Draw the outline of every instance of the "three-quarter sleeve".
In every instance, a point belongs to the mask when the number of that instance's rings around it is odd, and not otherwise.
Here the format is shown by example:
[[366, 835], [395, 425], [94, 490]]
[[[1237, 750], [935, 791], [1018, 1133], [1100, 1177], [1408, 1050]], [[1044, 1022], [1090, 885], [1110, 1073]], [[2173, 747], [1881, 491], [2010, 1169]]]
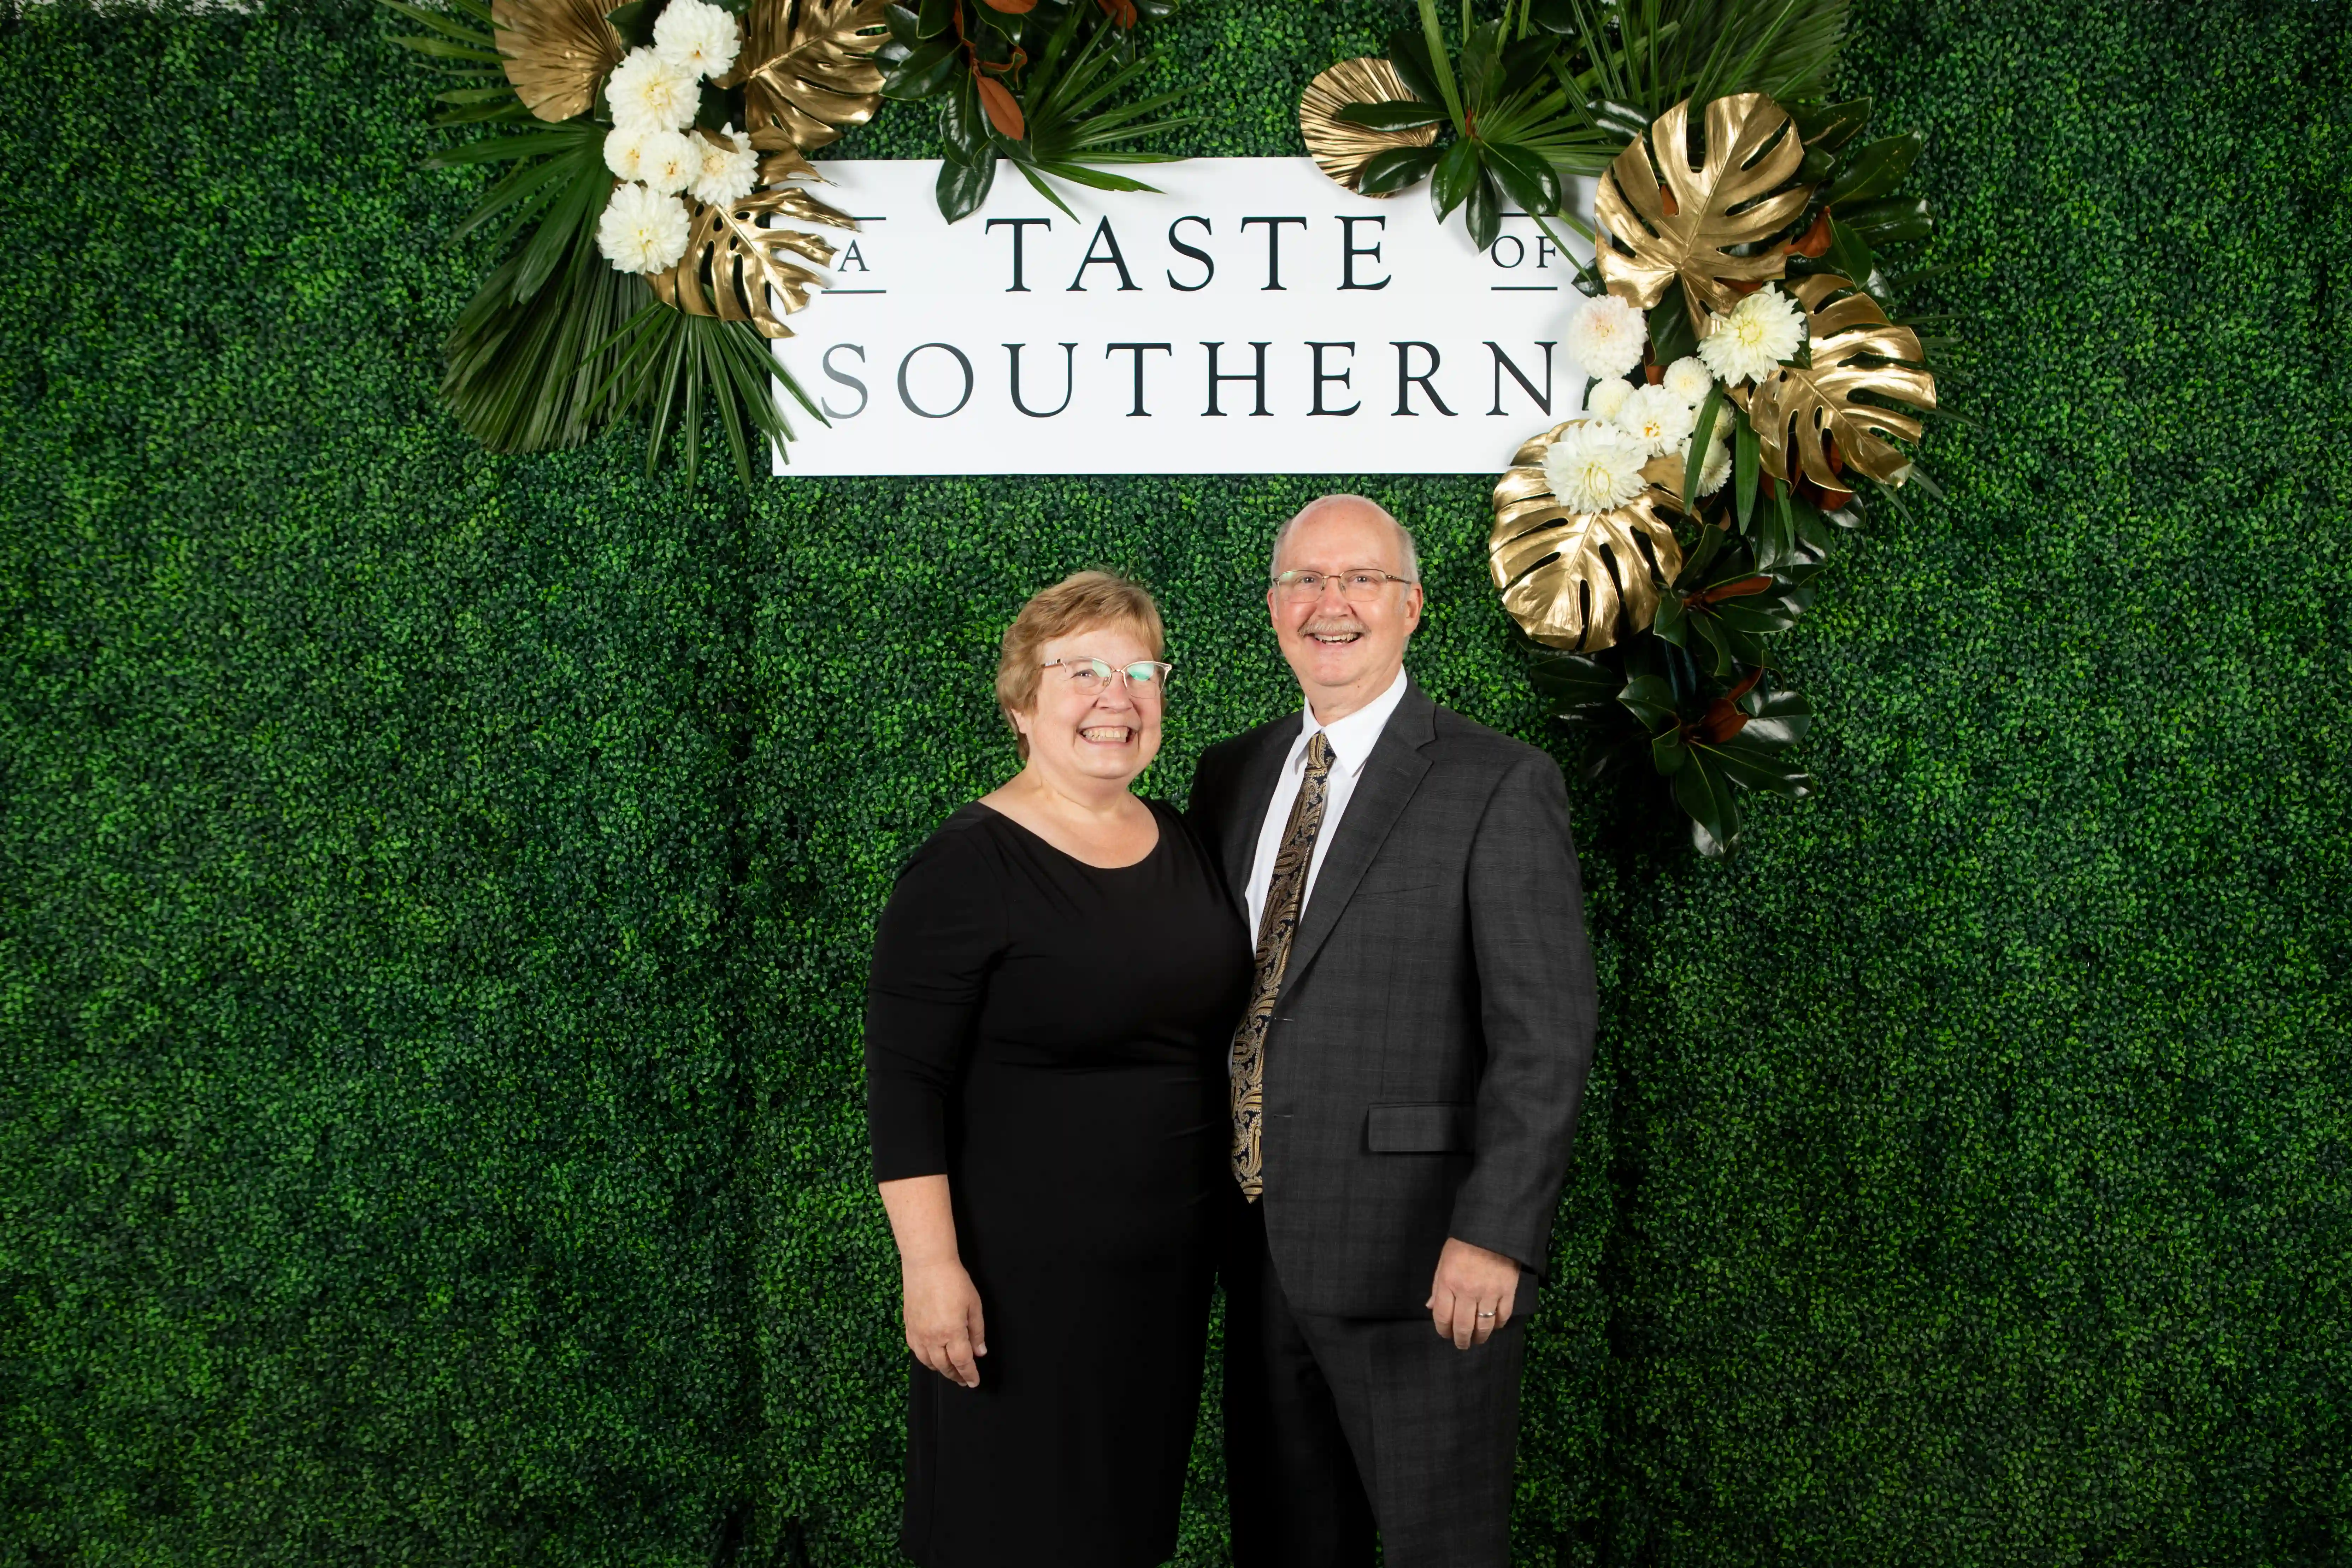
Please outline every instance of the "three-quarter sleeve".
[[868, 1122], [875, 1176], [878, 1182], [947, 1173], [948, 1101], [971, 1044], [988, 977], [1003, 946], [1002, 907], [985, 856], [963, 831], [949, 830], [924, 844], [902, 870], [878, 925], [867, 991], [865, 1038]]

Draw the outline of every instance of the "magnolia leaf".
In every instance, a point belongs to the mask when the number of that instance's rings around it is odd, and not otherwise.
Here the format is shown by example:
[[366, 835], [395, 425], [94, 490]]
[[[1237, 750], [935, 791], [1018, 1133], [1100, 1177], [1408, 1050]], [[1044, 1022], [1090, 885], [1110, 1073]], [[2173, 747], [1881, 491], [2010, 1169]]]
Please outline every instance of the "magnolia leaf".
[[743, 87], [746, 118], [753, 147], [767, 153], [789, 145], [806, 152], [833, 142], [847, 129], [865, 124], [877, 111], [885, 72], [872, 57], [891, 39], [886, 15], [889, 0], [754, 0], [745, 18], [745, 44], [735, 67], [717, 85]]
[[1297, 115], [1307, 148], [1326, 175], [1350, 191], [1386, 196], [1402, 186], [1364, 191], [1360, 184], [1367, 163], [1378, 154], [1394, 150], [1429, 147], [1435, 140], [1444, 115], [1429, 122], [1393, 129], [1376, 129], [1340, 119], [1341, 109], [1374, 104], [1420, 104], [1391, 62], [1385, 58], [1368, 57], [1343, 60], [1316, 76], [1302, 94]]
[[506, 74], [521, 100], [539, 120], [564, 121], [587, 111], [604, 79], [624, 58], [623, 39], [608, 21], [601, 0], [492, 0], [492, 15]]
[[1802, 477], [1832, 491], [1847, 489], [1831, 459], [1830, 441], [1844, 463], [1889, 488], [1909, 478], [1912, 460], [1882, 436], [1916, 439], [1922, 423], [1911, 415], [1854, 399], [1861, 392], [1928, 410], [1937, 406], [1934, 377], [1915, 366], [1924, 353], [1915, 331], [1889, 323], [1875, 300], [1842, 277], [1822, 274], [1797, 280], [1791, 290], [1809, 311], [1810, 365], [1783, 364], [1756, 387], [1749, 399], [1748, 416], [1758, 436], [1762, 468], [1782, 481]]
[[[1706, 107], [1706, 162], [1694, 168], [1688, 158], [1687, 100], [1669, 110], [1617, 157], [1598, 186], [1594, 212], [1616, 243], [1599, 246], [1597, 266], [1611, 292], [1644, 310], [1656, 305], [1669, 283], [1679, 278], [1694, 329], [1703, 331], [1710, 312], [1729, 314], [1740, 296], [1730, 283], [1780, 279], [1787, 258], [1779, 247], [1747, 257], [1730, 254], [1730, 247], [1759, 244], [1800, 215], [1811, 194], [1803, 185], [1774, 193], [1798, 172], [1804, 148], [1786, 111], [1760, 92], [1716, 99]], [[1666, 184], [1662, 189], [1653, 165], [1653, 150]]]
[[791, 258], [829, 266], [835, 247], [822, 237], [789, 227], [763, 226], [761, 219], [781, 218], [851, 229], [856, 221], [830, 207], [796, 184], [761, 187], [731, 205], [696, 204], [688, 249], [676, 267], [647, 279], [659, 300], [688, 314], [750, 323], [767, 339], [793, 336], [782, 317], [806, 307], [812, 289], [825, 287], [825, 278]]
[[1494, 490], [1495, 521], [1489, 540], [1490, 569], [1508, 613], [1532, 640], [1552, 647], [1588, 652], [1612, 647], [1623, 629], [1636, 632], [1651, 625], [1662, 589], [1680, 571], [1681, 552], [1667, 516], [1675, 511], [1674, 458], [1655, 458], [1642, 470], [1648, 486], [1625, 505], [1600, 513], [1572, 512], [1551, 493], [1542, 466], [1544, 450], [1581, 419], [1566, 422], [1524, 444]]

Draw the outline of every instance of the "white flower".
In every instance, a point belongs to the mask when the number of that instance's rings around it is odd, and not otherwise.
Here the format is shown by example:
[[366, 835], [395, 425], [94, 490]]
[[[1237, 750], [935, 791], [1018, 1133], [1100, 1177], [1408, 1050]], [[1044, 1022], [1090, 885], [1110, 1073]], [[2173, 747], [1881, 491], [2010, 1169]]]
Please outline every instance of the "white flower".
[[[1696, 494], [1703, 497], [1713, 494], [1723, 487], [1731, 471], [1731, 457], [1729, 446], [1720, 434], [1727, 426], [1718, 425], [1717, 437], [1710, 440], [1702, 464]], [[1680, 451], [1681, 458], [1687, 463], [1689, 443], [1686, 439]]]
[[658, 194], [674, 195], [682, 192], [701, 176], [703, 164], [702, 142], [698, 137], [675, 131], [658, 130], [640, 133], [642, 151], [639, 179]]
[[1616, 416], [1615, 424], [1643, 447], [1644, 458], [1672, 452], [1691, 435], [1695, 422], [1693, 408], [1677, 395], [1663, 385], [1644, 385], [1633, 391]]
[[1804, 338], [1804, 319], [1796, 300], [1769, 283], [1743, 299], [1728, 316], [1714, 315], [1708, 335], [1698, 343], [1698, 354], [1716, 376], [1729, 385], [1747, 380], [1761, 381], [1781, 363], [1794, 357]]
[[700, 155], [700, 170], [689, 188], [698, 200], [714, 205], [725, 206], [746, 197], [756, 185], [756, 158], [747, 135], [735, 131], [730, 122], [717, 142], [705, 135], [693, 139]]
[[1552, 493], [1573, 512], [1603, 512], [1623, 504], [1640, 494], [1645, 485], [1641, 471], [1645, 455], [1639, 444], [1618, 429], [1605, 424], [1585, 423], [1572, 426], [1545, 449], [1541, 465]]
[[1632, 384], [1619, 377], [1609, 377], [1593, 382], [1586, 395], [1585, 412], [1592, 419], [1605, 423], [1613, 421], [1633, 391]]
[[1685, 356], [1668, 366], [1664, 374], [1663, 385], [1688, 405], [1695, 406], [1705, 401], [1714, 385], [1714, 379], [1704, 362], [1696, 356]]
[[653, 25], [654, 49], [665, 61], [701, 77], [715, 78], [724, 75], [735, 60], [741, 43], [738, 22], [727, 12], [702, 0], [673, 0]]
[[1647, 324], [1642, 314], [1613, 295], [1604, 295], [1585, 300], [1567, 324], [1567, 341], [1570, 356], [1591, 378], [1622, 376], [1641, 362]]
[[617, 127], [646, 131], [682, 129], [691, 122], [699, 106], [699, 85], [693, 70], [668, 62], [648, 47], [633, 49], [608, 78], [607, 92]]
[[604, 139], [603, 151], [606, 167], [622, 181], [635, 181], [641, 178], [644, 165], [645, 132], [615, 127]]
[[656, 193], [641, 183], [623, 183], [616, 187], [598, 225], [598, 247], [618, 270], [634, 273], [656, 273], [676, 265], [688, 249], [689, 225], [686, 205], [676, 197]]

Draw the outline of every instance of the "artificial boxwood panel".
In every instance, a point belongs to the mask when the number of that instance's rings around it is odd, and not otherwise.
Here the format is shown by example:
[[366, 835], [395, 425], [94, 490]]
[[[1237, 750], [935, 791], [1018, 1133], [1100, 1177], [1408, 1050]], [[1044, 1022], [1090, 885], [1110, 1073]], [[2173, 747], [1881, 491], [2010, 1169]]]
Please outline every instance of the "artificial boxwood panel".
[[[1439, 699], [1530, 739], [1548, 731], [1482, 568], [1486, 478], [763, 481], [751, 493], [642, 477], [635, 431], [551, 458], [486, 458], [434, 404], [435, 345], [486, 258], [443, 243], [479, 176], [419, 172], [427, 83], [358, 4], [181, 15], [44, 6], [0, 26], [0, 1016], [8, 1094], [0, 1125], [0, 1563], [890, 1563], [901, 1428], [895, 1263], [864, 1164], [856, 1031], [866, 940], [899, 855], [1012, 763], [987, 695], [994, 637], [1028, 591], [1084, 564], [1137, 571], [1162, 592], [1180, 672], [1155, 790], [1181, 797], [1201, 746], [1290, 701], [1255, 596], [1271, 526], [1321, 489], [1367, 489], [1420, 530], [1433, 605], [1412, 664]], [[1844, 545], [1788, 657], [1816, 706], [1817, 799], [1759, 806], [1743, 860], [1703, 867], [1623, 791], [1574, 785], [1603, 1000], [1602, 1044], [1528, 1380], [1517, 1531], [1522, 1563], [2339, 1563], [2352, 1551], [2352, 1110], [2345, 1034], [2347, 289], [2352, 205], [2344, 5], [1868, 4], [1844, 72], [1893, 128], [1926, 130], [1954, 372], [1927, 462], [1945, 489]], [[1195, 153], [1293, 154], [1298, 86], [1398, 22], [1402, 5], [1201, 0], [1164, 31], [1167, 78], [1200, 83]], [[1182, 1561], [1223, 1560], [1213, 1415], [1202, 1432]], [[842, 153], [923, 155], [928, 128], [896, 109]]]

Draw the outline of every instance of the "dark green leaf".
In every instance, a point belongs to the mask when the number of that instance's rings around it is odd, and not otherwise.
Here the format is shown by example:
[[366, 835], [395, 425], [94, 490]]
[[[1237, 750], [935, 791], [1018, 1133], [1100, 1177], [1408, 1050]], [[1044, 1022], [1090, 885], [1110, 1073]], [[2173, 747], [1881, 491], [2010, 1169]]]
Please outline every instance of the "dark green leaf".
[[1367, 195], [1384, 195], [1403, 189], [1426, 177], [1446, 149], [1435, 146], [1423, 148], [1400, 148], [1386, 150], [1367, 160], [1359, 177], [1359, 189]]
[[1527, 147], [1508, 143], [1488, 142], [1483, 144], [1484, 161], [1507, 199], [1530, 215], [1548, 216], [1559, 212], [1563, 192], [1557, 173], [1545, 158]]
[[1470, 197], [1471, 191], [1483, 182], [1483, 171], [1479, 163], [1477, 144], [1464, 139], [1447, 146], [1435, 163], [1432, 177], [1432, 201], [1440, 222]]
[[1822, 259], [1838, 275], [1858, 284], [1867, 279], [1874, 267], [1874, 258], [1869, 244], [1849, 225], [1841, 221], [1833, 215], [1831, 221], [1831, 247]]
[[1533, 26], [1557, 35], [1576, 35], [1580, 31], [1574, 0], [1534, 0], [1528, 15]]
[[1406, 27], [1392, 33], [1388, 41], [1388, 56], [1407, 89], [1416, 100], [1433, 104], [1443, 102], [1444, 96], [1439, 88], [1423, 34], [1418, 27]]
[[1542, 75], [1558, 46], [1553, 38], [1538, 34], [1514, 41], [1504, 50], [1501, 96], [1507, 99], [1523, 89]]
[[1628, 680], [1615, 699], [1646, 726], [1652, 727], [1675, 721], [1678, 707], [1671, 683], [1662, 677], [1640, 674]]
[[666, 0], [629, 0], [607, 13], [606, 18], [619, 35], [625, 45], [631, 48], [650, 47], [653, 41], [653, 23]]
[[1824, 197], [1832, 206], [1887, 195], [1897, 188], [1925, 145], [1924, 134], [1910, 132], [1872, 142], [1856, 153], [1845, 169], [1831, 184]]
[[1529, 669], [1531, 682], [1562, 711], [1591, 708], [1611, 703], [1623, 684], [1622, 678], [1600, 658], [1588, 654], [1546, 650], [1531, 658]]
[[1740, 731], [1740, 738], [1760, 746], [1782, 747], [1801, 741], [1810, 725], [1811, 710], [1809, 702], [1798, 692], [1779, 689], [1755, 705], [1754, 715]]
[[1356, 102], [1344, 105], [1335, 112], [1335, 119], [1346, 123], [1380, 131], [1398, 131], [1446, 123], [1447, 117], [1442, 107], [1424, 102], [1423, 101]]
[[1739, 828], [1738, 808], [1728, 780], [1710, 763], [1703, 752], [1691, 751], [1692, 765], [1685, 766], [1674, 775], [1673, 788], [1675, 799], [1694, 823], [1694, 841], [1702, 855], [1714, 859], [1728, 853]]
[[921, 32], [919, 16], [917, 11], [904, 5], [893, 4], [885, 8], [885, 18], [894, 41], [910, 49], [919, 45], [925, 35]]
[[1866, 126], [1873, 110], [1873, 100], [1862, 98], [1791, 112], [1801, 136], [1809, 148], [1834, 153]]
[[1734, 448], [1735, 504], [1738, 527], [1744, 535], [1749, 531], [1759, 484], [1760, 468], [1760, 444], [1749, 422], [1742, 417], [1735, 433]]
[[1587, 105], [1587, 113], [1602, 129], [1629, 142], [1646, 134], [1652, 118], [1636, 107], [1620, 102], [1596, 100]]
[[1670, 288], [1646, 314], [1653, 360], [1662, 367], [1696, 353], [1697, 338], [1679, 288]]
[[945, 33], [954, 20], [958, 0], [920, 0], [918, 15], [918, 35], [924, 38], [936, 37]]
[[985, 199], [993, 179], [998, 156], [992, 146], [984, 148], [970, 163], [951, 158], [943, 159], [936, 187], [937, 203], [943, 216], [951, 224], [977, 210]]
[[941, 38], [926, 43], [886, 76], [879, 89], [883, 97], [901, 101], [916, 101], [936, 95], [964, 74], [959, 50], [953, 40]]
[[1483, 251], [1493, 246], [1499, 235], [1500, 213], [1505, 203], [1496, 183], [1486, 171], [1482, 170], [1479, 177], [1474, 181], [1465, 207], [1465, 224], [1474, 244]]
[[1811, 778], [1803, 769], [1775, 757], [1769, 750], [1747, 742], [1747, 729], [1735, 738], [1714, 745], [1700, 745], [1695, 749], [1706, 763], [1721, 773], [1735, 784], [1800, 798], [1811, 794]]
[[1838, 209], [1836, 221], [1847, 226], [1874, 247], [1925, 239], [1932, 233], [1935, 220], [1925, 197], [1893, 197]]

